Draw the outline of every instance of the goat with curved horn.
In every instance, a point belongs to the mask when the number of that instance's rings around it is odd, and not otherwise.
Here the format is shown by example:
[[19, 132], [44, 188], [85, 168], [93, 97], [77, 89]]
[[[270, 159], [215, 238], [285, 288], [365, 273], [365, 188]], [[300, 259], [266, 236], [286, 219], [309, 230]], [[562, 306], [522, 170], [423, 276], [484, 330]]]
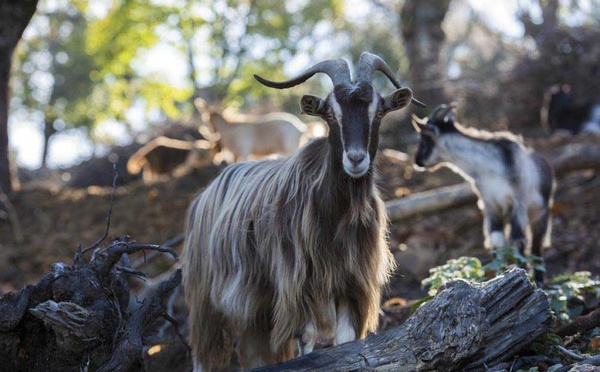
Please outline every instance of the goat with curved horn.
[[[328, 137], [314, 139], [288, 158], [235, 164], [225, 169], [190, 205], [186, 222], [186, 240], [183, 256], [186, 300], [190, 308], [190, 345], [192, 349], [195, 371], [206, 371], [228, 364], [233, 346], [237, 345], [238, 359], [244, 369], [282, 361], [311, 352], [317, 342], [339, 344], [364, 337], [377, 329], [382, 286], [387, 282], [395, 262], [386, 240], [387, 221], [384, 206], [374, 181], [374, 161], [378, 153], [380, 120], [389, 112], [403, 108], [411, 102], [412, 90], [402, 87], [385, 96], [379, 95], [369, 80], [352, 82], [347, 63], [342, 60], [328, 60], [315, 65], [296, 77], [285, 82], [274, 82], [255, 76], [258, 81], [270, 87], [282, 89], [298, 85], [317, 73], [327, 73], [335, 86], [325, 99], [312, 95], [302, 96], [300, 103], [301, 112], [322, 118], [329, 127]], [[375, 70], [384, 67], [373, 58]]]

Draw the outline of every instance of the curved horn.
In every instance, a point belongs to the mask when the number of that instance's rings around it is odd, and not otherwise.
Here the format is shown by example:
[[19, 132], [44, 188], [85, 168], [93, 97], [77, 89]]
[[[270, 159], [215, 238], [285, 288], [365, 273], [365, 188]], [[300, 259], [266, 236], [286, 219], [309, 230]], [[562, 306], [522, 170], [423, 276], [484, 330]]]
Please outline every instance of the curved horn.
[[254, 75], [255, 79], [265, 86], [278, 89], [283, 89], [293, 87], [302, 83], [317, 73], [324, 73], [329, 76], [335, 86], [349, 84], [351, 80], [350, 72], [347, 63], [342, 59], [338, 59], [336, 60], [329, 60], [323, 61], [311, 67], [298, 76], [286, 81], [278, 82], [267, 80], [257, 75]]
[[[401, 84], [398, 78], [383, 59], [376, 55], [367, 52], [363, 52], [360, 57], [358, 65], [358, 82], [364, 82], [371, 83], [374, 72], [378, 70], [384, 73], [396, 88], [401, 88]], [[426, 107], [426, 105], [413, 97], [411, 102], [420, 107]]]

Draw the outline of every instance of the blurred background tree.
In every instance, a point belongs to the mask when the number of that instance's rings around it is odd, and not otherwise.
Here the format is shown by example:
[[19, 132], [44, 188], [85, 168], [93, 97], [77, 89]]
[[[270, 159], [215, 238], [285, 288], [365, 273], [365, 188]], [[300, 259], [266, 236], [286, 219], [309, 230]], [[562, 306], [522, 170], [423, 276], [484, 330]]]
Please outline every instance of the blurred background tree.
[[[501, 4], [468, 0], [421, 1], [364, 0], [360, 1], [341, 0], [286, 2], [271, 0], [110, 0], [43, 0], [18, 51], [14, 70], [14, 96], [12, 108], [14, 128], [33, 121], [44, 135], [45, 149], [54, 132], [78, 127], [96, 143], [103, 141], [127, 143], [135, 132], [146, 130], [149, 125], [173, 121], [198, 122], [192, 102], [197, 97], [249, 112], [281, 110], [297, 113], [297, 97], [308, 90], [318, 94], [329, 88], [327, 79], [313, 79], [307, 84], [292, 90], [274, 91], [254, 82], [252, 74], [260, 74], [275, 80], [290, 77], [318, 60], [343, 57], [354, 64], [361, 51], [367, 50], [382, 56], [419, 97], [431, 106], [450, 100], [459, 100], [465, 123], [492, 129], [509, 129], [540, 136], [539, 111], [544, 90], [554, 83], [570, 82], [577, 100], [593, 99], [600, 86], [599, 9], [595, 2], [587, 0], [517, 0]], [[385, 133], [411, 133], [403, 113], [389, 117]], [[401, 148], [406, 145], [401, 134], [384, 138], [383, 145]], [[379, 77], [375, 83], [380, 88], [389, 83]], [[48, 149], [39, 156], [46, 160]]]
[[96, 67], [92, 58], [85, 50], [85, 34], [87, 26], [86, 21], [79, 9], [66, 0], [49, 5], [47, 1], [41, 3], [36, 17], [30, 27], [31, 35], [17, 51], [13, 85], [14, 89], [14, 106], [25, 111], [28, 119], [39, 122], [44, 135], [41, 166], [47, 166], [48, 144], [51, 136], [58, 131], [66, 128], [81, 127], [89, 134], [95, 122], [96, 111], [89, 105], [87, 100], [94, 87], [89, 75]]
[[10, 166], [8, 150], [8, 126], [9, 104], [9, 83], [13, 52], [24, 31], [35, 11], [38, 0], [25, 0], [20, 2], [0, 1], [0, 191], [8, 194], [12, 192], [12, 187]]

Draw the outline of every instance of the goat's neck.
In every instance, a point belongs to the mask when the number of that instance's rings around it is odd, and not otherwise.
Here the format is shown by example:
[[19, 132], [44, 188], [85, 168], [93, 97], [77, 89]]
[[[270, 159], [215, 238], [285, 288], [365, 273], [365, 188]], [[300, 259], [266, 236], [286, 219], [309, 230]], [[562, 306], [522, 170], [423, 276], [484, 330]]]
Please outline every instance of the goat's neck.
[[218, 113], [211, 113], [210, 118], [210, 122], [212, 123], [213, 129], [221, 133], [226, 132], [230, 132], [235, 130], [231, 124], [224, 118], [222, 114]]

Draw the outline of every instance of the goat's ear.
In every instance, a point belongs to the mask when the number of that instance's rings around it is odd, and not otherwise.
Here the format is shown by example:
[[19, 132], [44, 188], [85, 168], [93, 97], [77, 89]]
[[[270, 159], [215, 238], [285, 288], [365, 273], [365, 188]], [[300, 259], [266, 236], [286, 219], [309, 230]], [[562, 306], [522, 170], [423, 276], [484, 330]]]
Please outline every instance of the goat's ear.
[[311, 95], [303, 95], [301, 99], [300, 104], [301, 113], [306, 114], [313, 116], [321, 116], [325, 114], [326, 108], [326, 104], [324, 100], [319, 97]]
[[388, 95], [384, 99], [384, 111], [387, 112], [394, 111], [402, 108], [406, 106], [410, 103], [413, 96], [412, 91], [408, 88], [401, 88], [394, 91]]

